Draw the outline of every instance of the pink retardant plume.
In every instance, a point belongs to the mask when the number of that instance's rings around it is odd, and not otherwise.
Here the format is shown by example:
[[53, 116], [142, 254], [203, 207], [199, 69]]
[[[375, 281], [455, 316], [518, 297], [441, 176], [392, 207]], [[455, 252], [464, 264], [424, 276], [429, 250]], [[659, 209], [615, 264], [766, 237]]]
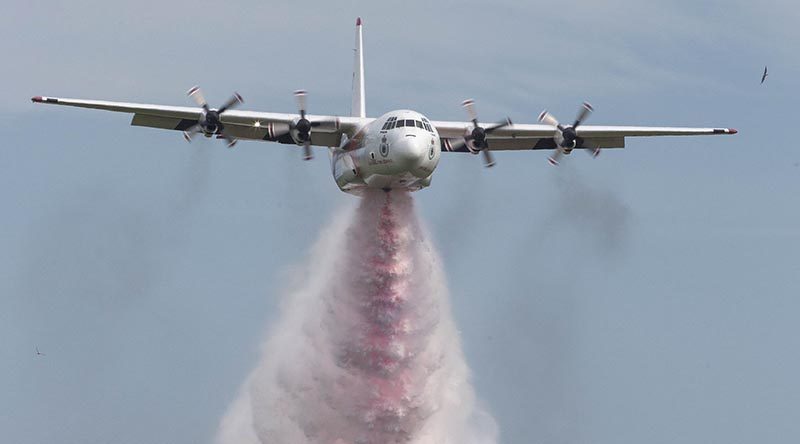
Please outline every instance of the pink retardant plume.
[[411, 196], [404, 192], [367, 192], [354, 211], [347, 211], [325, 230], [304, 268], [297, 271], [296, 284], [287, 292], [279, 319], [267, 338], [260, 364], [251, 374], [220, 425], [217, 441], [221, 444], [264, 444], [269, 443], [316, 444], [448, 444], [488, 444], [498, 442], [495, 421], [477, 405], [449, 306], [447, 290], [438, 259], [416, 217]]

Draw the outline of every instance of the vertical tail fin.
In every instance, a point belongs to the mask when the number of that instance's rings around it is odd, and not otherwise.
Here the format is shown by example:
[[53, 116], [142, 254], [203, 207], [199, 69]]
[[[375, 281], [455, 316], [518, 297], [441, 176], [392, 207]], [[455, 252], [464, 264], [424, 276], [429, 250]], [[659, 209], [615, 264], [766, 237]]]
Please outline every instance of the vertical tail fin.
[[358, 117], [366, 117], [365, 104], [364, 62], [363, 55], [362, 21], [359, 16], [356, 21], [356, 27], [354, 63], [352, 90], [351, 116]]

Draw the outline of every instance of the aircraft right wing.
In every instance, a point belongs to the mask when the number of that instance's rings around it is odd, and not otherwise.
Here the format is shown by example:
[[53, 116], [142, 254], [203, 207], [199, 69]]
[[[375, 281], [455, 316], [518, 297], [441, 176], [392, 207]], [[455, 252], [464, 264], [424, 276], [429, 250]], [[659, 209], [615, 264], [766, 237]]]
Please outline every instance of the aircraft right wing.
[[[33, 102], [38, 103], [94, 109], [133, 114], [131, 125], [181, 131], [185, 131], [195, 126], [205, 110], [201, 107], [168, 106], [162, 105], [36, 96], [32, 98]], [[270, 141], [289, 144], [296, 144], [289, 133], [290, 125], [299, 118], [298, 114], [260, 112], [228, 109], [220, 114], [220, 121], [224, 126], [225, 135], [235, 139]], [[338, 146], [344, 133], [352, 138], [361, 127], [373, 119], [356, 117], [313, 115], [308, 114], [307, 118], [314, 126], [311, 135], [311, 144], [318, 146]]]

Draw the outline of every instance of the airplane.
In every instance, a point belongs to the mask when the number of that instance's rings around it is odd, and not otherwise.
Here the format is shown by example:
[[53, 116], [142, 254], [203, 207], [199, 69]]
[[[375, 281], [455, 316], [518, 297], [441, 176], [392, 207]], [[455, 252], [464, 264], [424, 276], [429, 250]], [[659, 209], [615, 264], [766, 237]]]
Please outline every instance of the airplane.
[[767, 70], [767, 66], [765, 66], [764, 71], [762, 75], [761, 82], [759, 83], [763, 84], [768, 76], [769, 75]]
[[45, 354], [40, 352], [38, 348], [38, 345], [36, 348], [36, 355], [39, 356], [45, 356]]
[[558, 165], [562, 157], [577, 149], [583, 149], [595, 156], [604, 148], [624, 148], [627, 137], [737, 134], [737, 130], [729, 128], [644, 127], [634, 126], [591, 126], [582, 124], [593, 111], [591, 104], [584, 103], [572, 124], [563, 124], [545, 110], [539, 116], [540, 124], [515, 124], [508, 118], [492, 123], [479, 122], [473, 99], [462, 102], [469, 121], [433, 121], [420, 113], [409, 109], [394, 110], [374, 119], [366, 117], [362, 21], [360, 17], [356, 19], [355, 49], [351, 116], [312, 115], [307, 113], [307, 91], [299, 90], [294, 93], [298, 109], [298, 114], [236, 110], [244, 101], [238, 93], [217, 109], [208, 105], [199, 87], [192, 87], [187, 93], [199, 107], [171, 106], [37, 96], [31, 99], [35, 103], [80, 107], [133, 114], [131, 125], [181, 131], [189, 143], [197, 134], [224, 140], [230, 148], [239, 140], [249, 140], [275, 142], [302, 147], [304, 160], [313, 159], [312, 146], [329, 147], [332, 175], [340, 190], [357, 195], [375, 187], [386, 191], [397, 189], [415, 191], [428, 187], [442, 153], [481, 153], [486, 167], [496, 165], [492, 151], [519, 150], [551, 150], [548, 160], [552, 165]]

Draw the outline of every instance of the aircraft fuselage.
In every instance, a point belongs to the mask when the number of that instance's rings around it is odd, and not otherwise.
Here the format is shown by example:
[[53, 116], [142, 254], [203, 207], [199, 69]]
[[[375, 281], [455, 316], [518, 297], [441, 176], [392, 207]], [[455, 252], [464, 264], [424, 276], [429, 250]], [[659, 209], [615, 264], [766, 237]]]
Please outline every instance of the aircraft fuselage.
[[430, 185], [432, 174], [439, 162], [441, 151], [440, 139], [437, 131], [422, 114], [409, 110], [397, 110], [385, 114], [364, 127], [351, 138], [343, 140], [340, 147], [332, 150], [331, 162], [334, 179], [341, 190], [358, 196], [366, 188], [374, 188], [387, 190], [398, 189], [415, 191]]

